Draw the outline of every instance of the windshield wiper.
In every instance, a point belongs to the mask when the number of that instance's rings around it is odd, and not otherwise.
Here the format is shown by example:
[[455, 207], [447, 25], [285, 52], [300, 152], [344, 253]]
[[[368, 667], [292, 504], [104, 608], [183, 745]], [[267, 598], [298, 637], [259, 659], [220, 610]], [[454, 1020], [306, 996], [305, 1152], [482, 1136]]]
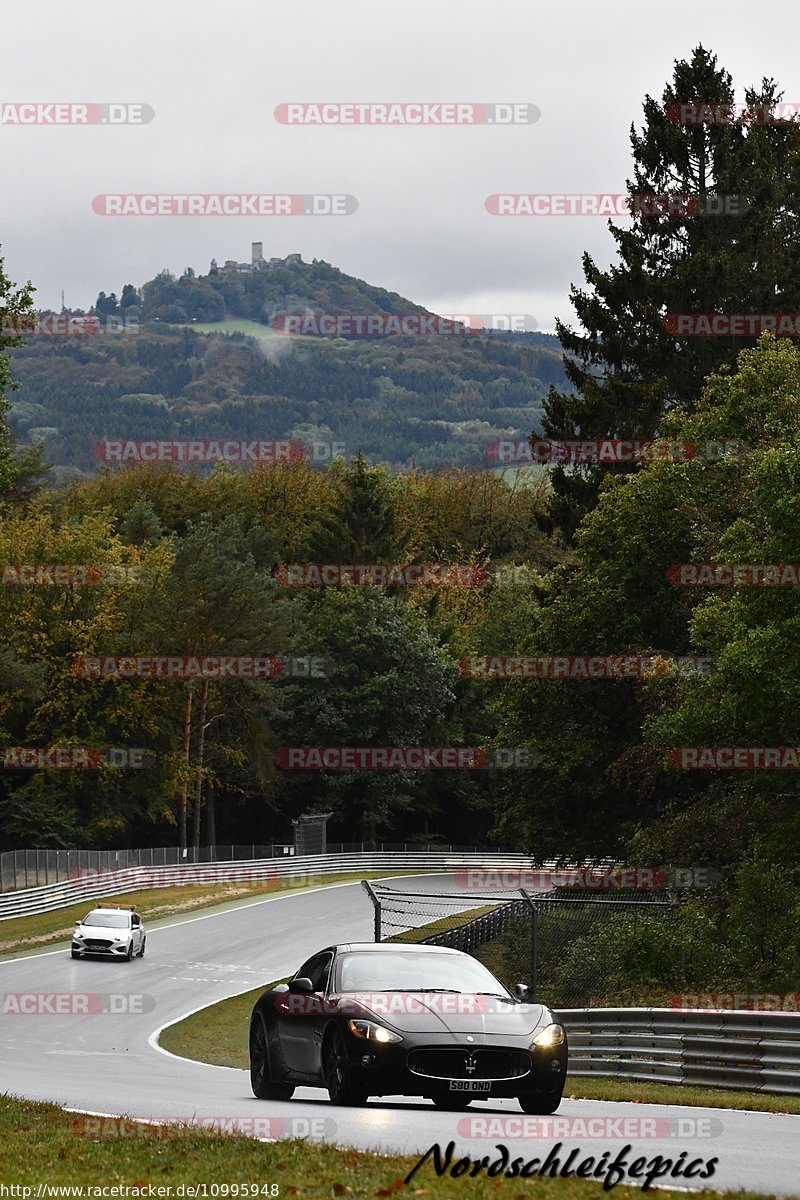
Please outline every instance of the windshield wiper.
[[378, 989], [376, 990], [397, 993], [406, 993], [410, 992], [417, 993], [444, 993], [463, 994], [460, 989], [446, 988], [423, 988], [398, 988]]

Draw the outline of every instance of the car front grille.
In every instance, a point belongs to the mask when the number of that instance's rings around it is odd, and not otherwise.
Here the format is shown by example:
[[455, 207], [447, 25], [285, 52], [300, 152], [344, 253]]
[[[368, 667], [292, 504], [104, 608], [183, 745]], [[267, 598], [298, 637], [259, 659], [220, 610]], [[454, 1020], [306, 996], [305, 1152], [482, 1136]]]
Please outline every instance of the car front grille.
[[436, 1079], [484, 1079], [499, 1080], [519, 1078], [529, 1073], [531, 1068], [531, 1058], [523, 1051], [446, 1047], [411, 1050], [407, 1062], [409, 1071], [414, 1074]]
[[110, 949], [112, 943], [110, 940], [96, 939], [87, 939], [84, 943], [85, 949], [90, 950], [98, 950], [98, 951]]

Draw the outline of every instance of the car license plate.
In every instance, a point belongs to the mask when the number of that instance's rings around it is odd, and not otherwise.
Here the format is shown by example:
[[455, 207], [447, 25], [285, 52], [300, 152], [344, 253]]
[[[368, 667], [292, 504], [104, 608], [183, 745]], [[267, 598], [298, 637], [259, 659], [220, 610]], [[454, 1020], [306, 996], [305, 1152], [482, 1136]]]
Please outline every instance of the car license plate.
[[486, 1080], [460, 1079], [450, 1080], [449, 1087], [451, 1091], [468, 1092], [489, 1092], [491, 1087], [490, 1081]]

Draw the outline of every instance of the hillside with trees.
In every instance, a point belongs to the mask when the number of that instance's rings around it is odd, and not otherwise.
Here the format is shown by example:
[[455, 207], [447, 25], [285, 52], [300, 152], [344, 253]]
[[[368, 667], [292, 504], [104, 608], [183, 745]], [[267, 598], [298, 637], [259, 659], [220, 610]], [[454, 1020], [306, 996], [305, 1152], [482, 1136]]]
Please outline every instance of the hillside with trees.
[[340, 338], [282, 335], [273, 328], [281, 313], [419, 315], [426, 311], [399, 296], [350, 277], [324, 262], [292, 262], [264, 270], [218, 271], [198, 277], [190, 269], [177, 278], [165, 271], [139, 289], [128, 283], [119, 295], [101, 293], [92, 312], [100, 319], [100, 332], [82, 337], [32, 337], [12, 354], [18, 384], [10, 420], [22, 439], [41, 445], [59, 480], [81, 479], [99, 468], [91, 448], [105, 438], [181, 440], [190, 432], [193, 439], [296, 439], [304, 442], [335, 441], [393, 470], [447, 466], [486, 466], [486, 444], [498, 438], [524, 439], [540, 425], [547, 388], [554, 383], [568, 388], [557, 337], [536, 333], [438, 334]]

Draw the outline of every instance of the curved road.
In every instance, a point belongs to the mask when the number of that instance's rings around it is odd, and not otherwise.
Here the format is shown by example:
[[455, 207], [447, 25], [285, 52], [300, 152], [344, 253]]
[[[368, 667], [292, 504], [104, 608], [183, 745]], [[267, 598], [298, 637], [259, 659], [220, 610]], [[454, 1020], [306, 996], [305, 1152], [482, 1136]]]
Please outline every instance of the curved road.
[[[83, 1112], [124, 1115], [147, 1120], [263, 1121], [254, 1131], [270, 1136], [304, 1136], [366, 1149], [422, 1155], [434, 1142], [456, 1141], [456, 1155], [497, 1158], [496, 1142], [505, 1142], [512, 1158], [544, 1156], [556, 1141], [550, 1128], [537, 1138], [521, 1137], [522, 1115], [515, 1100], [475, 1103], [465, 1114], [439, 1112], [431, 1104], [402, 1098], [373, 1100], [361, 1109], [333, 1108], [322, 1091], [299, 1087], [292, 1102], [260, 1102], [251, 1095], [248, 1072], [180, 1060], [157, 1048], [155, 1032], [192, 1011], [292, 972], [314, 951], [334, 942], [372, 939], [372, 909], [360, 886], [352, 883], [228, 905], [190, 917], [173, 917], [148, 925], [147, 957], [128, 963], [71, 961], [68, 947], [0, 960], [0, 990], [4, 995], [0, 1025], [0, 1091], [58, 1103]], [[641, 1156], [719, 1158], [714, 1176], [704, 1185], [719, 1189], [743, 1188], [786, 1196], [800, 1194], [800, 1116], [751, 1112], [588, 1101], [563, 1101], [558, 1118], [656, 1118], [658, 1136], [626, 1137], [612, 1125], [602, 1137], [563, 1137], [562, 1159], [577, 1145], [582, 1156], [610, 1150], [612, 1158], [627, 1140], [633, 1145], [629, 1159]], [[131, 1011], [61, 1014], [56, 1011], [17, 1015], [10, 994], [40, 994], [43, 1010], [58, 1009], [57, 995], [90, 993], [112, 998], [106, 1002]], [[454, 890], [451, 876], [425, 876], [424, 889]], [[702, 1187], [700, 1180], [674, 1180], [681, 1187]], [[420, 888], [420, 877], [405, 877], [405, 887]], [[518, 1119], [505, 1128], [489, 1118]]]

